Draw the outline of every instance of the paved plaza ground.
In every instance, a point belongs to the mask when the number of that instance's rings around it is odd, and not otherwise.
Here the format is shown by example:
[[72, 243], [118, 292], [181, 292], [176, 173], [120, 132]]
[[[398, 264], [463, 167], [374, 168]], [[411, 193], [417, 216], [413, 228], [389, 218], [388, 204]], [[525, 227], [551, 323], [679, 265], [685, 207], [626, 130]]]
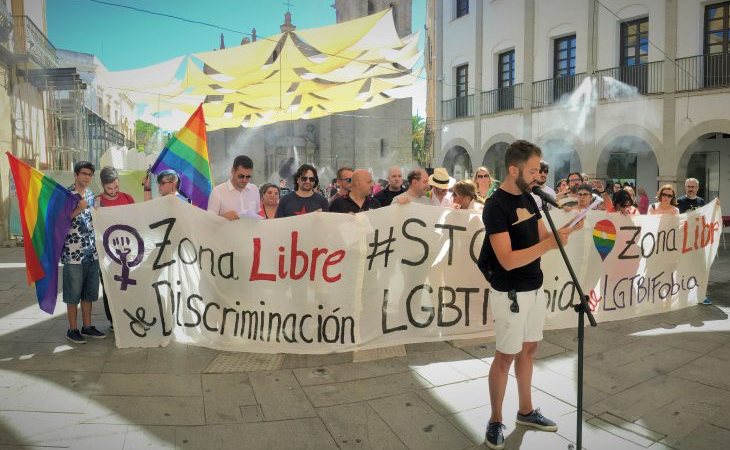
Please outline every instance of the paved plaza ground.
[[[74, 346], [64, 339], [67, 325], [63, 304], [52, 317], [39, 310], [33, 290], [26, 286], [22, 248], [0, 249], [0, 449], [38, 448], [113, 449], [413, 449], [482, 449], [485, 426], [489, 415], [487, 377], [495, 349], [492, 340], [445, 342], [408, 345], [375, 351], [318, 356], [233, 354], [178, 344], [152, 349], [116, 349], [112, 337]], [[714, 304], [636, 319], [605, 323], [587, 331], [585, 370], [584, 448], [593, 449], [718, 449], [730, 447], [730, 252], [721, 250], [712, 270], [708, 292]], [[575, 438], [576, 398], [576, 330], [546, 331], [533, 378], [534, 403], [561, 426], [557, 433], [530, 431], [507, 419], [507, 448], [566, 449]], [[505, 402], [505, 418], [516, 416], [516, 383], [511, 376]], [[94, 322], [104, 331], [107, 325], [100, 302], [94, 313]]]

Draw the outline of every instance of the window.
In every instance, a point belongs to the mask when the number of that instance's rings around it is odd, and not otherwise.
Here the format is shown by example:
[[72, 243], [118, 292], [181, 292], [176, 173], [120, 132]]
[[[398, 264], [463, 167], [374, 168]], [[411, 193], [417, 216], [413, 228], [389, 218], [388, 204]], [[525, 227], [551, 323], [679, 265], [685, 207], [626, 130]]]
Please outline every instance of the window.
[[558, 100], [564, 95], [572, 92], [575, 86], [576, 62], [576, 35], [565, 36], [554, 40], [553, 89], [553, 99]]
[[717, 87], [730, 85], [730, 46], [728, 45], [730, 36], [730, 2], [725, 2], [705, 6], [704, 54], [704, 85], [707, 87]]
[[468, 87], [468, 63], [460, 66], [456, 67], [456, 97], [463, 97], [467, 95]]
[[514, 109], [514, 105], [515, 101], [514, 96], [515, 66], [515, 53], [514, 50], [512, 50], [498, 54], [498, 87], [499, 89], [497, 101], [498, 101], [497, 110], [501, 111], [506, 110]]
[[648, 48], [649, 24], [648, 17], [621, 23], [621, 66], [631, 66], [648, 63]]
[[375, 13], [375, 9], [374, 5], [372, 1], [368, 1], [367, 4], [367, 14], [370, 15], [371, 15]]
[[728, 45], [730, 34], [730, 1], [722, 3], [705, 6], [705, 24], [704, 47], [704, 53], [708, 55], [722, 53], [726, 54], [730, 51]]
[[621, 38], [620, 47], [621, 51], [620, 60], [620, 81], [636, 87], [640, 93], [645, 94], [648, 90], [648, 72], [646, 64], [648, 63], [649, 35], [649, 19], [647, 17], [639, 19], [621, 23]]
[[469, 14], [469, 0], [455, 0], [456, 10], [456, 18], [460, 18], [461, 17]]
[[456, 67], [455, 71], [456, 79], [456, 86], [455, 113], [455, 117], [465, 117], [469, 116], [468, 76], [468, 63], [460, 66]]
[[575, 75], [576, 63], [576, 35], [572, 35], [554, 40], [554, 78], [572, 75]]

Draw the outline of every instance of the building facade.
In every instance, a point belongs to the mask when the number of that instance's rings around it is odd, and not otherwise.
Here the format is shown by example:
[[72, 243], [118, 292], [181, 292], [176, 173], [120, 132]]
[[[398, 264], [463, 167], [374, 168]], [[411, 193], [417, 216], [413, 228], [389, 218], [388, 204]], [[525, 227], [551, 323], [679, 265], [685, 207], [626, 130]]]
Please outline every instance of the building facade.
[[[281, 122], [255, 128], [234, 128], [208, 132], [208, 146], [214, 179], [219, 183], [229, 176], [230, 166], [236, 155], [243, 154], [249, 155], [254, 161], [254, 172], [256, 183], [276, 182], [283, 178], [292, 186], [292, 176], [300, 163], [309, 163], [318, 167], [321, 185], [325, 185], [333, 178], [338, 167], [347, 166], [372, 169], [374, 178], [386, 178], [387, 168], [392, 165], [410, 166], [413, 162], [411, 147], [411, 120], [412, 102], [410, 98], [397, 100], [375, 108], [336, 114], [318, 119]], [[399, 34], [402, 38], [411, 33], [411, 0], [388, 1], [384, 0], [336, 0], [333, 5], [337, 23], [350, 20], [393, 7], [395, 23]], [[293, 26], [290, 14], [282, 26], [282, 31]], [[247, 45], [245, 38], [240, 45]]]
[[725, 105], [730, 104], [730, 1], [689, 0], [555, 0], [547, 2], [534, 0], [429, 0], [428, 34], [433, 54], [429, 76], [434, 82], [428, 98], [435, 130], [434, 153], [436, 164], [443, 164], [453, 173], [471, 174], [477, 166], [486, 165], [499, 177], [504, 177], [504, 149], [515, 139], [529, 139], [542, 147], [551, 166], [550, 185], [573, 171], [585, 172], [592, 177], [628, 181], [645, 188], [651, 197], [662, 183], [682, 184], [687, 177], [699, 178], [702, 197], [712, 199], [730, 191], [730, 122]]

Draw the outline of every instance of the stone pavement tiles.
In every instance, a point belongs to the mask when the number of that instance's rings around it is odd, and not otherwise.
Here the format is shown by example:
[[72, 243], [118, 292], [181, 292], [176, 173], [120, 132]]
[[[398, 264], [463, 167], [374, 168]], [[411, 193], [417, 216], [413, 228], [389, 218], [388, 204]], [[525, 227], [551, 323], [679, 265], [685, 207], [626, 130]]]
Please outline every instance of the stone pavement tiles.
[[[226, 353], [174, 343], [166, 348], [116, 349], [111, 338], [73, 346], [64, 339], [66, 320], [63, 304], [52, 317], [38, 310], [33, 291], [25, 285], [22, 248], [0, 249], [0, 448], [148, 449], [461, 449], [484, 448], [483, 437], [489, 410], [487, 375], [495, 351], [492, 339], [415, 344], [362, 352], [331, 355], [263, 355]], [[660, 315], [603, 324], [587, 331], [584, 400], [584, 447], [590, 449], [724, 449], [730, 441], [730, 383], [727, 374], [730, 369], [730, 253], [722, 252], [712, 271], [709, 290], [714, 306], [698, 306]], [[575, 438], [576, 400], [576, 339], [574, 330], [546, 331], [535, 368], [533, 390], [534, 403], [561, 426], [557, 433], [532, 432], [507, 420], [506, 448], [566, 449]], [[517, 406], [516, 382], [511, 379], [506, 393], [504, 417], [514, 417]], [[100, 302], [94, 312], [94, 322], [107, 328]]]

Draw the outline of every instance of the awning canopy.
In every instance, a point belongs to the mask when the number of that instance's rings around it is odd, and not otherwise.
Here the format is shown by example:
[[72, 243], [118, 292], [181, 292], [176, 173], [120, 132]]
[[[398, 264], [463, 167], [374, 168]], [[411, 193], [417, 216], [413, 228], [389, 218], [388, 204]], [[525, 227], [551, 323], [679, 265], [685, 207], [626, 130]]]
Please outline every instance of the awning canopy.
[[143, 120], [159, 123], [162, 128], [178, 129], [199, 104], [203, 103], [208, 130], [241, 126], [252, 127], [287, 120], [316, 118], [340, 112], [371, 108], [394, 100], [411, 96], [410, 89], [420, 77], [411, 71], [420, 57], [417, 33], [401, 39], [396, 31], [390, 9], [363, 18], [315, 29], [285, 32], [236, 47], [184, 56], [145, 68], [101, 74], [105, 86], [125, 91], [141, 110]]

